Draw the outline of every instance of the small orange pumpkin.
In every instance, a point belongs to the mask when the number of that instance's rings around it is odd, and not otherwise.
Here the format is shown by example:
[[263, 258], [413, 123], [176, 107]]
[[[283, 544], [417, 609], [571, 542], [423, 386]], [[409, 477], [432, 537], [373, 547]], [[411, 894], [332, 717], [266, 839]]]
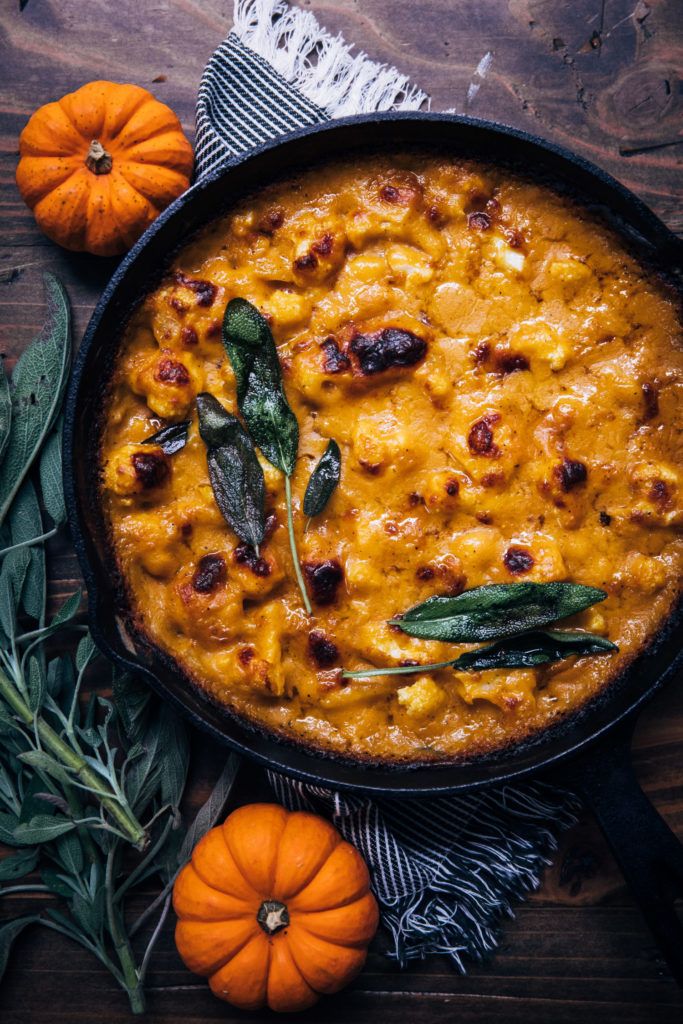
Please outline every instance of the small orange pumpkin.
[[289, 812], [275, 804], [252, 804], [232, 812], [223, 825], [210, 830], [196, 846], [190, 863], [182, 869], [174, 885], [173, 904], [179, 919], [175, 935], [177, 948], [188, 969], [208, 977], [212, 993], [242, 1009], [270, 1008], [277, 1011], [298, 1011], [315, 1004], [320, 994], [338, 992], [360, 971], [378, 923], [377, 903], [369, 888], [368, 870], [360, 854], [326, 820], [306, 812]]
[[20, 136], [20, 159], [15, 177], [22, 197], [34, 213], [38, 224], [47, 236], [67, 249], [109, 256], [126, 252], [165, 207], [189, 187], [193, 160], [192, 149], [174, 112], [142, 87], [97, 80], [35, 111]]

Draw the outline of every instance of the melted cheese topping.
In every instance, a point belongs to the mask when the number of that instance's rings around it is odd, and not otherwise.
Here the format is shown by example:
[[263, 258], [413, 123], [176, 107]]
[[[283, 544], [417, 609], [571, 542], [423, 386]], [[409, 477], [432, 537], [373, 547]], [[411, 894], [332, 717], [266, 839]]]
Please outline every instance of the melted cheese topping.
[[[564, 197], [501, 170], [425, 157], [364, 159], [318, 170], [259, 194], [205, 231], [177, 257], [171, 273], [140, 307], [126, 330], [112, 382], [102, 443], [103, 494], [113, 548], [141, 629], [199, 685], [236, 713], [302, 742], [363, 758], [412, 761], [489, 751], [536, 731], [581, 705], [616, 676], [662, 623], [678, 593], [683, 546], [680, 533], [681, 325], [669, 293], [628, 255], [615, 234]], [[236, 412], [234, 378], [220, 338], [227, 300], [240, 295], [269, 317], [281, 358], [287, 394], [302, 429], [293, 487], [299, 549], [315, 607], [312, 621], [304, 614], [287, 546], [283, 476], [264, 461], [271, 523], [260, 558], [238, 541], [216, 506], [208, 477], [205, 447], [197, 433], [194, 397], [205, 389]], [[607, 636], [621, 647], [618, 655], [569, 660], [536, 670], [437, 673], [342, 682], [339, 670], [452, 659], [467, 647], [409, 639], [386, 621], [427, 597], [493, 582], [569, 580], [606, 589], [609, 599], [568, 623]], [[324, 513], [306, 525], [301, 509], [306, 482], [330, 437], [342, 448], [342, 479]], [[139, 442], [165, 423], [192, 419], [188, 445], [174, 456]]]

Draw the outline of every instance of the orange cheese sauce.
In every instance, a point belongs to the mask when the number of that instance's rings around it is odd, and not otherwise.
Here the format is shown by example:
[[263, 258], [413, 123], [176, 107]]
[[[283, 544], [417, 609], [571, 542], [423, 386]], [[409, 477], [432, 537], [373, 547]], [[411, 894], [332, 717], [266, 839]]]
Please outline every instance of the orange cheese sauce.
[[[358, 159], [340, 167], [316, 169], [254, 196], [191, 241], [127, 324], [111, 385], [102, 438], [102, 491], [113, 548], [140, 630], [175, 659], [189, 681], [239, 715], [299, 742], [361, 758], [411, 761], [460, 757], [499, 748], [544, 727], [585, 703], [617, 675], [659, 628], [679, 593], [683, 545], [680, 489], [682, 351], [679, 312], [666, 288], [634, 260], [613, 232], [564, 196], [499, 169], [417, 155]], [[255, 304], [270, 321], [281, 359], [287, 396], [301, 427], [299, 458], [293, 482], [297, 542], [315, 613], [307, 618], [295, 580], [287, 539], [283, 477], [264, 460], [270, 530], [259, 557], [238, 540], [215, 504], [197, 424], [194, 396], [205, 389], [236, 413], [234, 378], [220, 338], [224, 306], [237, 295]], [[344, 682], [339, 671], [450, 659], [468, 648], [408, 638], [386, 621], [433, 594], [453, 594], [484, 583], [567, 580], [603, 588], [609, 598], [569, 622], [617, 642], [619, 654], [571, 659], [541, 669], [390, 676]], [[342, 451], [341, 481], [324, 512], [307, 524], [301, 509], [306, 482], [331, 437]], [[191, 419], [188, 445], [171, 456], [140, 442], [165, 424]]]

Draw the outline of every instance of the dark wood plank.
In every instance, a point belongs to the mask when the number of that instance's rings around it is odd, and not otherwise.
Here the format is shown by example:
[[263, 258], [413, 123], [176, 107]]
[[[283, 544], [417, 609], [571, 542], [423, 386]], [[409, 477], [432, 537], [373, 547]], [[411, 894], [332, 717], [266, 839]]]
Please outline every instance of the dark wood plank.
[[[629, 185], [675, 230], [683, 233], [683, 26], [679, 0], [507, 0], [420, 0], [390, 0], [298, 0], [333, 32], [340, 31], [378, 60], [397, 64], [433, 96], [433, 109], [448, 109], [509, 123], [576, 149]], [[571, 1024], [664, 1024], [682, 1020], [683, 1000], [667, 973], [596, 825], [586, 815], [563, 839], [542, 888], [503, 927], [503, 944], [494, 959], [462, 978], [442, 959], [432, 959], [402, 972], [385, 957], [381, 940], [374, 947], [365, 970], [352, 988], [306, 1015], [310, 1023], [383, 1020], [430, 1024], [456, 1015], [460, 1020]], [[0, 111], [0, 348], [10, 366], [40, 326], [43, 311], [40, 275], [45, 268], [58, 273], [70, 291], [77, 340], [116, 263], [64, 252], [41, 236], [14, 185], [18, 133], [34, 108], [96, 77], [135, 82], [150, 88], [177, 111], [191, 137], [196, 90], [206, 59], [231, 26], [230, 0], [173, 0], [148, 6], [133, 0], [29, 0], [22, 13], [17, 0], [8, 0], [0, 13], [4, 72]], [[94, 959], [55, 934], [35, 929], [21, 938], [0, 997], [2, 1024], [75, 1024], [129, 1019], [126, 1001]], [[636, 735], [636, 762], [642, 784], [670, 825], [683, 837], [683, 691], [662, 693], [643, 716]], [[169, 923], [154, 961], [147, 1022], [266, 1021], [268, 1015], [242, 1015], [211, 998], [202, 982], [185, 972], [175, 952]], [[69, 542], [61, 538], [52, 547], [50, 596], [53, 608], [80, 584]], [[188, 805], [199, 805], [223, 756], [219, 748], [198, 737]], [[245, 765], [236, 799], [264, 798], [268, 792], [260, 771]], [[3, 918], [43, 904], [40, 900], [5, 900], [0, 908]], [[484, 78], [475, 69], [486, 53], [493, 56]]]

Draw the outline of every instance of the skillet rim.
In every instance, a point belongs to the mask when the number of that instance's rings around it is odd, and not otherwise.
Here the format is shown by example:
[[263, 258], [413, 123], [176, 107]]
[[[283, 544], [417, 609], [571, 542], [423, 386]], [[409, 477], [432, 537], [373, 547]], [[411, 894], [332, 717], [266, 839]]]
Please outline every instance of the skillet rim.
[[[64, 487], [72, 536], [89, 597], [91, 630], [97, 643], [110, 658], [132, 671], [142, 672], [158, 694], [172, 703], [200, 728], [267, 767], [282, 771], [305, 781], [399, 796], [456, 792], [519, 778], [551, 767], [595, 743], [621, 721], [632, 715], [668, 680], [683, 661], [683, 649], [668, 657], [672, 637], [682, 618], [683, 602], [674, 610], [650, 644], [641, 650], [634, 662], [595, 697], [557, 723], [498, 750], [444, 764], [379, 764], [322, 750], [281, 737], [222, 710], [219, 715], [222, 728], [215, 724], [216, 705], [204, 694], [173, 691], [153, 669], [121, 650], [106, 632], [103, 623], [115, 628], [114, 608], [108, 609], [91, 559], [84, 510], [85, 499], [77, 482], [75, 459], [78, 442], [77, 419], [89, 354], [106, 330], [106, 315], [115, 307], [119, 291], [131, 287], [137, 297], [124, 302], [127, 314], [139, 299], [141, 286], [130, 280], [142, 254], [167, 224], [192, 205], [200, 206], [201, 197], [246, 164], [307, 139], [356, 127], [366, 131], [379, 123], [411, 124], [428, 122], [482, 133], [489, 141], [516, 140], [553, 158], [568, 172], [576, 167], [587, 181], [611, 194], [628, 213], [620, 232], [627, 240], [631, 231], [648, 246], [658, 263], [671, 253], [674, 273], [683, 265], [683, 242], [634, 194], [605, 171], [559, 145], [505, 124], [458, 115], [391, 111], [382, 114], [358, 115], [307, 127], [270, 141], [232, 160], [197, 183], [164, 211], [120, 263], [96, 306], [75, 359], [65, 405], [64, 454]], [[628, 702], [579, 739], [564, 744], [561, 740], [615, 700], [615, 691], [634, 688], [627, 682], [653, 657], [658, 663], [653, 679], [643, 684]], [[433, 145], [454, 148], [453, 140], [435, 138]], [[215, 713], [213, 722], [197, 708], [202, 705]], [[366, 148], [387, 146], [387, 142], [365, 141]], [[399, 137], [391, 144], [397, 148], [408, 141]], [[156, 650], [156, 660], [164, 664], [163, 652]], [[664, 645], [667, 649], [663, 664], [659, 653]], [[590, 205], [590, 197], [584, 192], [584, 205]], [[282, 176], [276, 167], [271, 179]], [[604, 197], [593, 202], [605, 207]], [[199, 217], [206, 225], [211, 216]], [[296, 167], [296, 156], [287, 166]]]

